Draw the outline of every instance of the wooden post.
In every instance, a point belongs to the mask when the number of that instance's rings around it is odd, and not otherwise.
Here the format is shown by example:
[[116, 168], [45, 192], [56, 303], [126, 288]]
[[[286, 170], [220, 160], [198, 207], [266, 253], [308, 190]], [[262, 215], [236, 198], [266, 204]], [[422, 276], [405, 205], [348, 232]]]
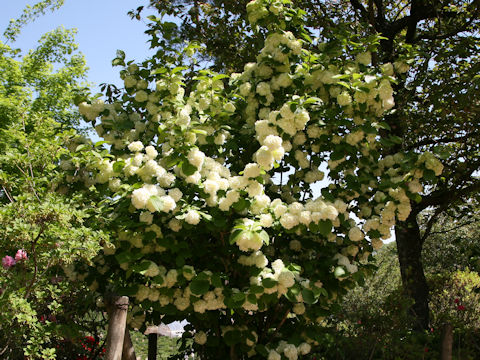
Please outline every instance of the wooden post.
[[109, 312], [109, 322], [107, 334], [105, 360], [121, 360], [122, 356], [125, 334], [127, 313], [129, 301], [128, 297], [124, 296], [121, 297], [115, 296], [112, 299]]
[[156, 333], [152, 333], [148, 334], [148, 360], [156, 360], [157, 358], [157, 348], [158, 334]]
[[133, 346], [128, 328], [126, 326], [125, 331], [125, 333], [123, 345], [122, 356], [122, 360], [136, 360], [136, 356], [135, 351]]
[[448, 323], [444, 325], [442, 336], [442, 337], [441, 360], [451, 360], [452, 358], [453, 336], [453, 328], [452, 324]]

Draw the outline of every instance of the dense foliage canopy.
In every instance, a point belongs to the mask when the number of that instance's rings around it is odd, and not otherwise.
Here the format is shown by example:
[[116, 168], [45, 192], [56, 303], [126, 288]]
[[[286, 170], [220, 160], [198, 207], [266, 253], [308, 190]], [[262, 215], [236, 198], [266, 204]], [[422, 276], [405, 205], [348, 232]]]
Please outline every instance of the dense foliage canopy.
[[99, 242], [108, 239], [93, 220], [95, 214], [93, 201], [65, 185], [64, 168], [59, 167], [61, 159], [77, 146], [74, 140], [78, 135], [73, 128], [79, 124], [80, 116], [73, 106], [75, 96], [83, 91], [81, 82], [85, 75], [86, 68], [83, 56], [77, 51], [73, 31], [60, 28], [42, 36], [37, 47], [21, 58], [18, 52], [0, 41], [0, 222], [2, 229], [0, 240], [2, 263], [0, 274], [0, 357], [4, 359], [18, 359], [23, 357], [53, 359], [55, 355], [54, 343], [63, 337], [66, 323], [72, 325], [71, 319], [80, 313], [80, 305], [72, 315], [70, 306], [80, 288], [67, 281], [61, 267], [81, 259], [88, 261], [99, 251]]
[[[304, 12], [287, 1], [280, 2], [261, 0], [248, 3], [247, 9], [253, 36], [264, 44], [254, 62], [245, 64], [243, 72], [230, 75], [215, 73], [209, 70], [189, 71], [188, 63], [198, 46], [192, 43], [178, 51], [167, 48], [141, 63], [125, 62], [125, 55], [120, 51], [113, 64], [121, 65], [125, 88], [110, 105], [94, 99], [80, 104], [80, 111], [110, 146], [103, 149], [101, 142], [94, 151], [83, 145], [77, 149], [83, 157], [92, 157], [85, 165], [92, 177], [74, 176], [72, 182], [94, 184], [96, 192], [105, 196], [104, 209], [111, 213], [110, 229], [117, 234], [113, 247], [107, 247], [95, 261], [96, 269], [88, 277], [94, 290], [132, 296], [137, 306], [130, 321], [132, 327], [142, 327], [146, 321], [188, 320], [187, 330], [194, 330], [194, 350], [205, 358], [285, 357], [291, 359], [307, 354], [318, 339], [316, 330], [337, 298], [362, 277], [371, 252], [390, 236], [390, 229], [398, 219], [406, 221], [411, 210], [410, 202], [422, 189], [420, 181], [433, 185], [444, 167], [432, 153], [389, 152], [401, 139], [389, 133], [389, 126], [380, 118], [394, 106], [392, 83], [403, 77], [409, 66], [403, 61], [373, 66], [371, 53], [379, 44], [379, 36], [345, 36], [338, 41], [324, 42], [311, 38], [304, 26]], [[314, 187], [324, 176], [321, 167], [328, 168], [331, 183], [314, 196]], [[184, 84], [184, 74], [191, 76], [192, 82]], [[151, 16], [152, 23], [160, 24], [160, 19]], [[184, 340], [193, 335], [186, 331]]]

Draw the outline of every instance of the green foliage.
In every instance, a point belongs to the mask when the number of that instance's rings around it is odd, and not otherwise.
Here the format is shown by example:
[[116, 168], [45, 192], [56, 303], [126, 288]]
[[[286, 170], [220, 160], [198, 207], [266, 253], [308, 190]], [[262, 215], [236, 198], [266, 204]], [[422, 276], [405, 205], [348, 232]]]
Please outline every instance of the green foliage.
[[[67, 282], [63, 268], [72, 262], [80, 260], [89, 261], [98, 251], [100, 242], [106, 242], [108, 238], [94, 218], [98, 214], [94, 202], [78, 192], [65, 181], [64, 167], [75, 168], [73, 164], [64, 164], [63, 159], [72, 146], [76, 147], [79, 136], [73, 128], [79, 121], [78, 113], [72, 109], [73, 101], [77, 93], [83, 92], [80, 82], [84, 79], [86, 68], [83, 57], [77, 50], [72, 31], [59, 28], [41, 37], [38, 47], [19, 60], [17, 52], [0, 42], [0, 222], [2, 229], [0, 236], [0, 257], [11, 260], [0, 269], [0, 350], [4, 359], [32, 358], [55, 359], [55, 346], [65, 336], [77, 336], [82, 331], [75, 322], [86, 312], [79, 307], [73, 312], [71, 308], [72, 299], [84, 299], [84, 285], [80, 282]], [[11, 263], [17, 254], [16, 264]]]
[[478, 213], [478, 206], [473, 206], [476, 211], [465, 216], [457, 213], [451, 213], [451, 216], [440, 216], [435, 224], [432, 228], [425, 242], [422, 254], [423, 263], [428, 272], [433, 273], [438, 273], [447, 272], [452, 273], [458, 270], [465, 270], [469, 268], [476, 271], [480, 271], [480, 231]]
[[445, 323], [451, 323], [454, 327], [454, 359], [473, 359], [478, 356], [479, 332], [480, 326], [478, 322], [480, 307], [479, 289], [480, 279], [478, 273], [468, 270], [455, 270], [455, 266], [463, 261], [463, 249], [447, 235], [437, 234], [437, 242], [443, 235], [442, 241], [450, 247], [443, 245], [440, 249], [447, 249], [449, 257], [445, 264], [450, 265], [441, 273], [435, 272], [439, 265], [434, 263], [439, 255], [425, 253], [427, 277], [430, 290], [431, 328], [424, 332], [413, 331], [414, 321], [408, 310], [413, 301], [405, 296], [402, 290], [395, 244], [391, 243], [382, 248], [375, 257], [378, 269], [363, 285], [350, 290], [333, 316], [326, 319], [323, 339], [318, 348], [318, 354], [320, 359], [348, 359], [356, 357], [378, 359], [437, 359], [441, 348], [442, 332]]
[[455, 329], [462, 331], [478, 331], [480, 328], [480, 275], [476, 272], [468, 270], [462, 271], [457, 271], [453, 273], [444, 273], [436, 274], [430, 278], [431, 299], [431, 308], [433, 315], [433, 324], [436, 328], [440, 328], [444, 323], [451, 323]]
[[61, 7], [64, 3], [64, 0], [42, 0], [32, 6], [28, 5], [24, 10], [21, 16], [17, 19], [12, 19], [9, 25], [3, 34], [7, 41], [15, 41], [21, 31], [22, 27], [33, 21], [37, 18], [45, 14], [49, 10], [54, 11]]

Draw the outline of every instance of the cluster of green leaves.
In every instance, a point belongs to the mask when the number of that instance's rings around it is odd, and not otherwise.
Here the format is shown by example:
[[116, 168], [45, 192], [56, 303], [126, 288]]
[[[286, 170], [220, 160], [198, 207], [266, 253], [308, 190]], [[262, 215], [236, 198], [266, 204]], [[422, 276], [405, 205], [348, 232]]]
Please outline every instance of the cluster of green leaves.
[[57, 10], [64, 4], [64, 0], [43, 0], [34, 4], [33, 6], [27, 5], [22, 14], [18, 19], [12, 19], [9, 25], [6, 29], [3, 34], [7, 41], [15, 41], [21, 31], [22, 27], [33, 21], [40, 16], [45, 14], [48, 10], [53, 11]]
[[406, 295], [402, 289], [400, 271], [395, 243], [391, 243], [379, 250], [375, 257], [378, 268], [364, 284], [349, 291], [342, 301], [335, 314], [326, 321], [324, 341], [319, 345], [319, 352], [325, 359], [336, 358], [349, 358], [353, 355], [377, 359], [417, 358], [434, 359], [439, 357], [443, 327], [447, 322], [454, 326], [454, 353], [457, 358], [474, 358], [478, 356], [479, 332], [480, 326], [477, 320], [480, 309], [479, 302], [479, 274], [471, 269], [477, 269], [478, 239], [478, 221], [471, 221], [474, 216], [463, 218], [458, 216], [454, 218], [443, 217], [426, 241], [422, 257], [430, 291], [431, 327], [428, 331], [421, 333], [413, 333], [414, 319], [407, 312], [413, 300]]
[[[96, 212], [95, 203], [65, 184], [65, 176], [60, 167], [61, 162], [78, 135], [74, 128], [80, 124], [80, 117], [73, 107], [73, 98], [83, 91], [82, 84], [86, 71], [85, 62], [74, 41], [74, 31], [59, 28], [42, 36], [37, 47], [21, 57], [20, 52], [0, 42], [0, 222], [2, 229], [0, 236], [0, 257], [14, 256], [18, 250], [25, 250], [27, 258], [19, 261], [13, 266], [0, 269], [0, 357], [6, 359], [35, 358], [56, 359], [54, 344], [65, 336], [66, 324], [71, 323], [81, 315], [80, 306], [73, 311], [71, 304], [72, 300], [84, 297], [81, 283], [67, 283], [62, 267], [77, 260], [89, 261], [98, 251], [100, 242], [109, 240], [95, 220]], [[43, 9], [34, 7], [21, 22], [27, 21]], [[18, 33], [11, 30], [10, 39]]]

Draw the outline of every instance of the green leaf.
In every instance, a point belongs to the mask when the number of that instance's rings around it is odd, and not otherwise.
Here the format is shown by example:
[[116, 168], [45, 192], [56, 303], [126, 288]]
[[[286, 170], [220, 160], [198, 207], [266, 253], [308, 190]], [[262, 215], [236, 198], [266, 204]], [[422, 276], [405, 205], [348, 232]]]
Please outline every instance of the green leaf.
[[259, 344], [255, 347], [256, 352], [265, 358], [267, 358], [269, 354], [269, 353], [265, 345]]
[[100, 147], [102, 145], [107, 143], [107, 141], [99, 141], [95, 143], [94, 147]]
[[238, 302], [242, 302], [242, 303], [244, 302], [246, 297], [244, 293], [242, 292], [238, 292], [240, 293], [234, 293], [232, 296], [233, 301]]
[[305, 106], [307, 104], [322, 104], [323, 102], [320, 98], [316, 97], [310, 97], [308, 98], [304, 101]]
[[319, 233], [325, 236], [327, 236], [331, 233], [332, 229], [332, 222], [329, 220], [320, 220], [318, 223], [318, 229]]
[[234, 229], [230, 235], [229, 240], [229, 242], [231, 245], [235, 243], [237, 238], [245, 231], [241, 229]]
[[250, 292], [253, 294], [259, 294], [264, 292], [264, 288], [262, 286], [256, 285], [252, 285], [250, 288]]
[[241, 198], [235, 203], [234, 203], [232, 207], [238, 212], [240, 212], [244, 210], [248, 205], [248, 203], [245, 199]]
[[200, 129], [192, 129], [191, 131], [194, 133], [206, 136], [208, 135], [208, 132], [206, 130]]
[[266, 288], [272, 288], [277, 285], [277, 281], [271, 278], [264, 278], [262, 281], [262, 285]]
[[261, 239], [264, 244], [269, 245], [270, 241], [269, 242], [269, 237], [268, 233], [264, 230], [263, 229], [260, 233], [259, 231], [259, 235]]
[[378, 125], [378, 127], [386, 130], [391, 131], [391, 127], [387, 124], [389, 123], [384, 122], [380, 122]]
[[174, 74], [178, 72], [180, 72], [187, 69], [187, 67], [183, 66], [177, 66], [179, 67], [174, 67], [176, 68], [172, 69], [171, 73]]
[[229, 76], [224, 74], [219, 74], [215, 76], [214, 76], [212, 80], [213, 80], [213, 81], [222, 79], [229, 78]]
[[132, 272], [141, 274], [143, 276], [150, 266], [151, 262], [149, 261], [143, 261], [138, 264], [136, 264], [131, 268]]
[[133, 285], [131, 286], [120, 288], [118, 289], [118, 293], [119, 295], [128, 296], [132, 296], [138, 293], [138, 285]]
[[178, 156], [174, 155], [171, 156], [166, 158], [165, 159], [165, 166], [166, 168], [170, 168], [174, 166], [180, 162], [181, 160]]
[[427, 169], [423, 171], [423, 178], [428, 181], [433, 182], [434, 182], [438, 179], [437, 178], [434, 171], [429, 169]]
[[221, 279], [221, 277], [217, 274], [213, 274], [211, 278], [212, 287], [213, 286], [217, 288], [221, 288], [223, 285]]
[[117, 49], [116, 52], [116, 57], [121, 59], [125, 59], [125, 55], [126, 56], [124, 51]]
[[330, 154], [330, 160], [335, 161], [342, 159], [345, 155], [345, 153], [343, 149], [339, 149], [341, 150], [336, 150]]
[[190, 284], [190, 288], [192, 293], [196, 295], [203, 295], [208, 292], [210, 286], [210, 282], [208, 280], [204, 280], [194, 279]]
[[249, 294], [247, 297], [247, 301], [252, 304], [257, 304], [257, 299], [255, 295], [253, 294]]
[[164, 205], [162, 200], [159, 196], [155, 195], [152, 195], [149, 199], [150, 203], [152, 204], [156, 211], [160, 212], [163, 208], [163, 204]]
[[119, 173], [122, 171], [125, 166], [126, 165], [124, 161], [120, 160], [121, 161], [117, 161], [113, 164], [113, 168], [114, 172]]
[[182, 172], [187, 176], [193, 175], [197, 170], [197, 167], [196, 167], [188, 162], [189, 161], [184, 161], [182, 164]]
[[338, 81], [337, 84], [342, 86], [348, 89], [352, 88], [351, 87], [350, 84], [347, 83], [342, 81]]
[[241, 332], [237, 330], [229, 330], [231, 331], [227, 331], [224, 335], [223, 338], [225, 342], [228, 346], [232, 346], [240, 342], [243, 342], [243, 339], [241, 335]]
[[307, 304], [314, 304], [317, 300], [312, 290], [308, 289], [303, 289], [301, 293], [302, 293], [302, 297], [304, 302]]
[[124, 251], [126, 252], [119, 253], [115, 255], [115, 257], [118, 263], [120, 264], [129, 262], [130, 258], [131, 260], [131, 255], [130, 251]]

